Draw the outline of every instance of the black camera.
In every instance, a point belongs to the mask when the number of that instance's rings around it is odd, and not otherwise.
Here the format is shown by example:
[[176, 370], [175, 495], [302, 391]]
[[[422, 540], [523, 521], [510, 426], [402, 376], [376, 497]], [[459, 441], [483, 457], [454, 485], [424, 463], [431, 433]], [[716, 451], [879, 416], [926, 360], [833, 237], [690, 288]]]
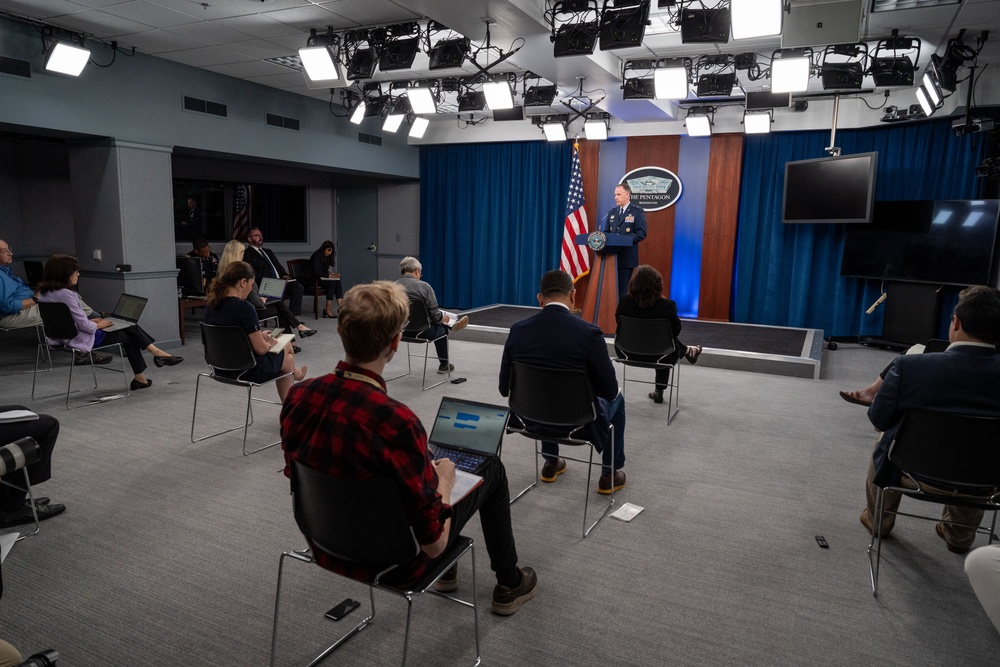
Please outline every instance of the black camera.
[[56, 665], [59, 655], [57, 651], [50, 649], [35, 654], [31, 656], [18, 665], [17, 667], [50, 667]]

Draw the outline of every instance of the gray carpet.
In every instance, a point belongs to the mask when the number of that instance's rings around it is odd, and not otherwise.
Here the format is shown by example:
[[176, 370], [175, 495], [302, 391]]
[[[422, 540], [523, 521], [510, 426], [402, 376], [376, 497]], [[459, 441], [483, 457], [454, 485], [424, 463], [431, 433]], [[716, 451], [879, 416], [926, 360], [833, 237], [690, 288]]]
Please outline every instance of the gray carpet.
[[[607, 519], [585, 541], [579, 537], [585, 474], [575, 465], [553, 485], [541, 485], [512, 507], [520, 560], [539, 572], [540, 594], [511, 618], [497, 618], [487, 611], [494, 580], [476, 520], [465, 531], [476, 540], [483, 662], [489, 665], [856, 665], [995, 665], [1000, 639], [976, 601], [962, 570], [963, 557], [949, 553], [929, 523], [902, 519], [884, 549], [880, 598], [870, 594], [865, 548], [869, 537], [859, 523], [865, 467], [875, 435], [862, 409], [841, 401], [836, 390], [866, 385], [893, 355], [887, 352], [844, 344], [825, 355], [822, 380], [797, 379], [684, 365], [681, 376], [681, 412], [667, 427], [664, 407], [645, 399], [648, 386], [628, 383], [627, 487], [618, 498], [647, 508], [630, 524]], [[57, 416], [62, 424], [53, 480], [36, 489], [69, 507], [64, 515], [43, 523], [41, 534], [16, 545], [3, 567], [5, 592], [0, 608], [0, 634], [27, 654], [51, 646], [61, 652], [60, 667], [99, 665], [266, 665], [280, 551], [304, 546], [293, 520], [280, 450], [272, 449], [244, 459], [236, 433], [192, 445], [188, 436], [196, 373], [204, 368], [198, 343], [187, 343], [180, 366], [149, 370], [154, 386], [125, 400], [68, 412], [59, 400], [30, 401], [31, 375], [9, 375], [0, 382], [0, 403], [20, 402]], [[334, 624], [322, 613], [347, 596], [367, 602], [367, 590], [314, 567], [291, 562], [287, 570], [278, 663], [303, 664], [364, 610]], [[501, 348], [458, 340], [452, 342], [453, 361], [467, 382], [420, 392], [419, 375], [390, 382], [390, 392], [429, 421], [444, 394], [502, 403], [495, 386]], [[470, 613], [439, 599], [418, 599], [410, 665], [472, 664]], [[377, 620], [328, 661], [337, 665], [392, 665], [400, 658], [404, 604], [380, 594]], [[312, 375], [330, 369], [342, 355], [333, 320], [318, 320], [321, 334], [301, 343]], [[520, 489], [533, 475], [530, 441], [509, 435], [503, 450], [512, 488]], [[276, 407], [257, 409], [252, 441], [277, 438]], [[211, 385], [205, 407], [238, 413], [238, 399]], [[3, 335], [4, 373], [29, 346], [10, 345]], [[460, 571], [460, 595], [470, 594], [472, 572], [466, 562]], [[65, 381], [65, 366], [43, 377], [48, 389]], [[189, 321], [188, 341], [198, 341], [196, 323]], [[817, 548], [816, 534], [826, 535], [830, 549]]]

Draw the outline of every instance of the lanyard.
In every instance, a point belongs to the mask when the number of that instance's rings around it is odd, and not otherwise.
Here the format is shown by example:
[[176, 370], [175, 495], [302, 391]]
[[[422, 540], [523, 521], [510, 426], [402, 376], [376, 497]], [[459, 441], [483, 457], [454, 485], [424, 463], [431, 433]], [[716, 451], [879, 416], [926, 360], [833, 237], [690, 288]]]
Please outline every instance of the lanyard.
[[368, 376], [350, 371], [342, 370], [336, 370], [335, 373], [338, 377], [354, 380], [367, 383], [375, 387], [381, 391], [385, 392], [385, 390], [378, 381]]

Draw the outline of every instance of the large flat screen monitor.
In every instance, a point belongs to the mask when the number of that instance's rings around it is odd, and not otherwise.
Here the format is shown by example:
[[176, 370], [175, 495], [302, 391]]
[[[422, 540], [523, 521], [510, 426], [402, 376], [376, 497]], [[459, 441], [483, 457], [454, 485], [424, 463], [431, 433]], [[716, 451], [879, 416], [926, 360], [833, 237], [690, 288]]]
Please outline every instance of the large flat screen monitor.
[[881, 201], [875, 203], [872, 224], [849, 228], [846, 232], [841, 275], [867, 278], [960, 285], [991, 284], [996, 275], [996, 247], [1000, 200], [944, 200], [940, 201]]
[[877, 166], [877, 152], [871, 152], [842, 156], [787, 162], [785, 166], [784, 193], [782, 212], [782, 223], [870, 223], [875, 187], [875, 178]]

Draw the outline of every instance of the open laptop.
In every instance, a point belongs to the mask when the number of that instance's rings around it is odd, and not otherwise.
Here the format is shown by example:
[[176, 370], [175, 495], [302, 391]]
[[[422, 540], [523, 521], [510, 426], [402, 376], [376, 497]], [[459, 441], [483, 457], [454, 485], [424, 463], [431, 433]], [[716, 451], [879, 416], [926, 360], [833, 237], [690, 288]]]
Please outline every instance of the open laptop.
[[433, 459], [448, 458], [453, 461], [458, 469], [474, 474], [479, 474], [491, 457], [497, 457], [509, 415], [509, 409], [505, 406], [494, 405], [450, 397], [443, 397], [429, 439], [430, 450]]
[[266, 304], [282, 300], [286, 285], [286, 281], [278, 278], [262, 278], [258, 288], [258, 294]]
[[115, 331], [135, 325], [139, 319], [145, 307], [148, 300], [147, 298], [123, 293], [120, 297], [113, 312], [105, 318], [113, 323], [110, 327], [104, 329], [105, 332]]

